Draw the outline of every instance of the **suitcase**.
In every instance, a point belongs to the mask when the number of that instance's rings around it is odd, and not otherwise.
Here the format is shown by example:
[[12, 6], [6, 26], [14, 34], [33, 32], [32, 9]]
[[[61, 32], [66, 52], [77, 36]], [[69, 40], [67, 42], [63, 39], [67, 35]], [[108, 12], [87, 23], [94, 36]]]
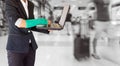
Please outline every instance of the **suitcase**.
[[75, 34], [74, 43], [74, 55], [75, 59], [79, 61], [80, 60], [89, 58], [90, 54], [89, 45], [90, 47], [90, 38], [88, 34], [89, 34], [89, 22], [88, 22], [82, 21], [84, 22], [80, 22], [79, 27], [79, 32], [76, 36]]
[[90, 54], [89, 49], [89, 40], [91, 39], [87, 38], [81, 38], [80, 34], [79, 36], [78, 34], [74, 40], [74, 56], [76, 60], [80, 60], [84, 59], [89, 58]]

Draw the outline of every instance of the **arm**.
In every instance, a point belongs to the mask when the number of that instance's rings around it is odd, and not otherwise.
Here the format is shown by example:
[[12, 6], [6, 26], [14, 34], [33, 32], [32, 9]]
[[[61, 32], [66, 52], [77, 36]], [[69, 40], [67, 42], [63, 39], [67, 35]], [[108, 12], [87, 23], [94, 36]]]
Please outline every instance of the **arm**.
[[21, 18], [20, 18], [16, 21], [15, 25], [19, 28], [29, 28], [33, 27], [37, 25], [48, 25], [48, 20], [44, 19], [45, 18], [33, 19], [25, 20]]
[[44, 33], [49, 34], [50, 31], [43, 29], [37, 29], [36, 27], [32, 27], [31, 30], [34, 31]]
[[32, 19], [30, 20], [18, 19], [16, 23], [15, 23], [18, 28], [30, 28], [30, 30], [31, 30], [44, 33], [49, 34], [49, 31], [47, 30], [41, 29], [37, 29], [35, 26], [39, 24], [42, 25], [46, 25], [50, 23], [49, 20], [47, 23], [47, 20], [43, 18], [38, 18], [40, 19]]

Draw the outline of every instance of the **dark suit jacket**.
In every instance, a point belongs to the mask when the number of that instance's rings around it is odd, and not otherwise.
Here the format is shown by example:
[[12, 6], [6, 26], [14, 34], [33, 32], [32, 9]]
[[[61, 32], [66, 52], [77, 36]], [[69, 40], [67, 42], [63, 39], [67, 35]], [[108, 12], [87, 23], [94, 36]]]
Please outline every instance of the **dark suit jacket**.
[[37, 45], [32, 32], [30, 31], [32, 30], [45, 33], [49, 33], [49, 31], [47, 30], [40, 30], [35, 28], [37, 27], [29, 28], [30, 29], [24, 28], [19, 28], [15, 26], [15, 23], [18, 18], [29, 19], [33, 19], [34, 17], [33, 13], [34, 5], [32, 2], [28, 1], [28, 8], [29, 14], [29, 18], [27, 18], [24, 8], [22, 5], [23, 4], [19, 1], [21, 0], [5, 0], [6, 4], [5, 13], [6, 19], [9, 25], [9, 33], [7, 45], [7, 50], [15, 52], [22, 52], [20, 53], [28, 52], [29, 48], [29, 39], [33, 40], [32, 41], [32, 44], [31, 44], [34, 50], [38, 49], [37, 48]]

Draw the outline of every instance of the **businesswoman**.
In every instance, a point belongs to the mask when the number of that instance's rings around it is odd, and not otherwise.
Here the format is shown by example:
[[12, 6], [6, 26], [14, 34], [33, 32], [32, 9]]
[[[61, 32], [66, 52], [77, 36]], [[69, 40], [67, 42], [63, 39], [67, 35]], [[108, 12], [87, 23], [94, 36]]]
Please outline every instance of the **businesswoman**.
[[28, 0], [5, 0], [6, 5], [5, 9], [5, 13], [6, 19], [9, 25], [9, 32], [7, 44], [6, 50], [7, 48], [8, 61], [8, 65], [11, 66], [34, 66], [35, 58], [36, 50], [38, 46], [37, 45], [33, 35], [32, 30], [44, 33], [48, 33], [47, 34], [50, 32], [47, 30], [38, 29], [34, 26], [41, 24], [42, 25], [48, 25], [49, 21], [48, 20], [43, 18], [35, 19], [34, 18], [33, 12], [34, 6], [34, 4]]

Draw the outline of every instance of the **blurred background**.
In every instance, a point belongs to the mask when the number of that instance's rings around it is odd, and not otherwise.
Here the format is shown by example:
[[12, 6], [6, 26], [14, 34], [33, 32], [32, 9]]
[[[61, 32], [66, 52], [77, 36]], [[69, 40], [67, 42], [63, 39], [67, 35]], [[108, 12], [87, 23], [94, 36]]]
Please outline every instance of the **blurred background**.
[[[120, 52], [119, 43], [113, 47], [112, 48], [107, 46], [108, 44], [107, 38], [99, 38], [97, 44], [97, 52], [100, 57], [100, 59], [93, 58], [91, 55], [93, 52], [93, 45], [92, 40], [94, 36], [95, 32], [90, 25], [96, 17], [95, 15], [96, 9], [95, 5], [92, 2], [91, 4], [91, 0], [30, 0], [35, 4], [34, 11], [35, 18], [38, 18], [43, 17], [52, 20], [52, 21], [57, 23], [59, 20], [62, 13], [64, 3], [69, 3], [70, 5], [70, 10], [68, 14], [66, 19], [66, 23], [64, 29], [59, 31], [55, 30], [53, 30], [49, 33], [51, 34], [46, 34], [35, 32], [33, 32], [38, 45], [37, 53], [36, 57], [36, 61], [35, 66], [120, 66]], [[0, 65], [3, 66], [8, 66], [7, 56], [6, 49], [6, 45], [8, 34], [8, 23], [6, 22], [4, 13], [5, 11], [5, 4], [4, 0], [0, 0], [0, 45], [0, 61], [1, 61]], [[80, 34], [89, 34], [90, 41], [89, 42], [89, 57], [85, 58], [78, 58], [81, 60], [76, 59], [74, 55], [75, 51], [75, 38]], [[113, 31], [117, 31], [119, 34], [119, 32], [120, 31], [116, 30]], [[119, 0], [114, 0], [119, 2], [120, 2]], [[120, 9], [120, 5], [116, 7], [119, 7]], [[113, 29], [111, 27], [111, 30], [114, 30]], [[105, 35], [103, 34], [102, 34], [103, 36]], [[118, 29], [120, 28], [116, 28]], [[115, 34], [117, 33], [113, 33]]]

